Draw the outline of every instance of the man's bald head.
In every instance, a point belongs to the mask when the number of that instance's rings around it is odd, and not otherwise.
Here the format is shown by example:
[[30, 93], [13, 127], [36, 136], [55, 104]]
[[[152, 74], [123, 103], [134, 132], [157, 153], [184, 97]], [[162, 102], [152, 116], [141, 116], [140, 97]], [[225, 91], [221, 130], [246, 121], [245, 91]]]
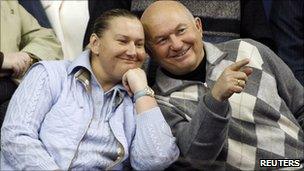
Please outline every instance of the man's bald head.
[[[164, 16], [171, 16], [177, 13], [181, 15], [182, 15], [189, 20], [194, 22], [194, 18], [190, 11], [182, 4], [180, 2], [176, 1], [167, 1], [163, 0], [165, 1], [157, 1], [148, 6], [142, 15], [141, 20], [141, 21], [144, 26], [147, 32], [151, 27], [155, 27], [155, 25], [161, 24], [165, 24], [162, 19], [164, 19]], [[156, 24], [155, 21], [158, 21]]]
[[141, 20], [144, 24], [148, 19], [154, 18], [158, 17], [157, 16], [173, 12], [181, 12], [185, 14], [190, 19], [194, 19], [193, 15], [191, 13], [184, 5], [177, 1], [156, 1], [146, 8], [146, 9], [142, 15]]

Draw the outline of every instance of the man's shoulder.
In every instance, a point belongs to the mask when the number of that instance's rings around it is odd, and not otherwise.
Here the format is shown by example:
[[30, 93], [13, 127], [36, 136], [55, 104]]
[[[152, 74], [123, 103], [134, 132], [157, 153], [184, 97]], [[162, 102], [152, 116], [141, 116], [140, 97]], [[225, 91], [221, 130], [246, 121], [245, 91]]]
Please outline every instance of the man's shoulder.
[[231, 40], [215, 44], [212, 45], [214, 45], [220, 49], [222, 50], [223, 48], [223, 50], [228, 49], [238, 48], [241, 42], [245, 42], [252, 45], [253, 46], [257, 47], [259, 49], [267, 48], [268, 47], [263, 44], [259, 42], [252, 39], [234, 39], [232, 40]]
[[245, 58], [245, 57], [255, 61], [257, 60], [261, 63], [271, 63], [273, 62], [269, 60], [277, 60], [273, 58], [276, 58], [274, 52], [269, 48], [263, 44], [259, 42], [252, 39], [236, 39], [232, 40], [220, 43], [213, 45], [215, 46], [222, 51], [222, 52], [227, 53], [227, 57], [224, 59], [230, 60], [234, 62], [241, 59]]

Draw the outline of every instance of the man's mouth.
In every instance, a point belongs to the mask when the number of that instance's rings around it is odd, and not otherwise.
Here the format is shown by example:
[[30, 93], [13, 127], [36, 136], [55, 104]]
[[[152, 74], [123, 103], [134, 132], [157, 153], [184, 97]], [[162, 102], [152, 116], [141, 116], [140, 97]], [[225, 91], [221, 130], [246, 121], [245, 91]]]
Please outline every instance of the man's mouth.
[[171, 58], [178, 58], [183, 56], [189, 51], [191, 47], [190, 47], [186, 49], [181, 51], [180, 52], [173, 55], [170, 55]]

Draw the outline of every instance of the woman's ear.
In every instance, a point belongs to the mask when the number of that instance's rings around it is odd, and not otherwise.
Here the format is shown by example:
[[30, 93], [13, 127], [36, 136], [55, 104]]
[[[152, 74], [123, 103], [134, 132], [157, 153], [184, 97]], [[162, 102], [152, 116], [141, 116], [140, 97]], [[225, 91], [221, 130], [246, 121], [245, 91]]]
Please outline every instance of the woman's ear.
[[99, 51], [100, 41], [98, 36], [94, 33], [90, 36], [90, 45], [89, 43], [91, 51], [91, 52], [96, 55], [99, 55]]

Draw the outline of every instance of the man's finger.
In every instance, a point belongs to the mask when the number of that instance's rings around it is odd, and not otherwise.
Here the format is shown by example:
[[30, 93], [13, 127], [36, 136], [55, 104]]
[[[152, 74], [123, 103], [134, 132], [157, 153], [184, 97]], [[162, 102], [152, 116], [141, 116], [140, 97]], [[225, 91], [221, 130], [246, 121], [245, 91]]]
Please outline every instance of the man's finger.
[[242, 67], [242, 72], [244, 72], [247, 76], [251, 75], [251, 74], [253, 71], [253, 69], [249, 67], [244, 67], [243, 69]]
[[242, 60], [234, 63], [235, 64], [231, 64], [228, 68], [234, 71], [236, 71], [240, 70], [243, 66], [247, 65], [250, 61], [248, 58], [246, 58]]
[[233, 71], [232, 73], [231, 71], [231, 76], [234, 78], [245, 80], [249, 79], [248, 78], [245, 72], [239, 71]]

